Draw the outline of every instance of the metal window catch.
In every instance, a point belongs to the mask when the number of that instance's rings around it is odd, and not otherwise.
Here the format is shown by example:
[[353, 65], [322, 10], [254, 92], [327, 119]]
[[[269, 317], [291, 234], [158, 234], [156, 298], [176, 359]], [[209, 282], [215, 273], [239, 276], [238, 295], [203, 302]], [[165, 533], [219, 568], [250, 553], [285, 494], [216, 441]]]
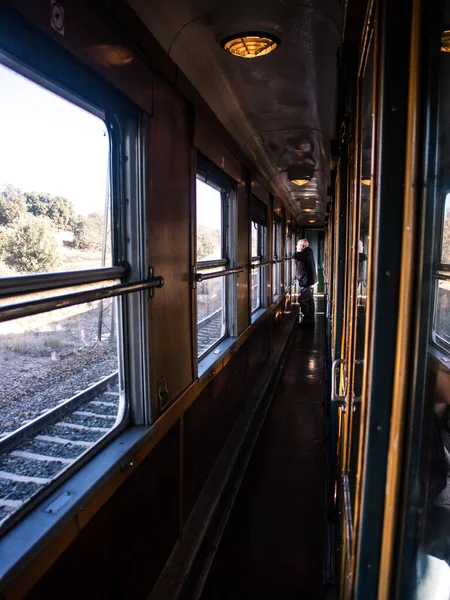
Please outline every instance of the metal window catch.
[[153, 283], [154, 283], [158, 284], [153, 287], [149, 288], [148, 292], [149, 294], [149, 299], [153, 298], [154, 294], [154, 291], [155, 287], [160, 288], [164, 287], [164, 280], [162, 276], [155, 276], [154, 273], [154, 266], [153, 268], [152, 266], [148, 268], [148, 272], [147, 281]]
[[331, 369], [331, 401], [338, 403], [342, 405], [343, 410], [345, 410], [346, 396], [344, 395], [342, 396], [337, 393], [336, 388], [336, 380], [337, 370], [341, 365], [345, 365], [346, 363], [345, 359], [337, 359], [333, 361]]

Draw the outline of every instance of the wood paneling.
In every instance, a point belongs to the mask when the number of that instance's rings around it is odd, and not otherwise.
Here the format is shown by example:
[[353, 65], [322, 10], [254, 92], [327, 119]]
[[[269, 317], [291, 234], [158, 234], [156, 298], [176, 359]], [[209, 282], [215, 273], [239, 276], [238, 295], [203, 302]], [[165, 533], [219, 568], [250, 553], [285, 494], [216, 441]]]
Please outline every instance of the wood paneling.
[[232, 178], [239, 183], [246, 183], [247, 171], [245, 166], [235, 156], [221, 138], [219, 138], [211, 121], [202, 111], [197, 110], [195, 120], [195, 126], [194, 143], [197, 148], [215, 164]]
[[[24, 15], [46, 34], [79, 59], [107, 81], [131, 99], [150, 115], [152, 111], [152, 73], [143, 60], [116, 32], [86, 0], [63, 0], [65, 26], [64, 35], [57, 33], [51, 26], [50, 0], [17, 0], [7, 3]], [[46, 65], [41, 65], [44, 70]]]
[[144, 599], [153, 586], [177, 538], [178, 532], [178, 454], [179, 442], [178, 425], [175, 425], [140, 466], [83, 530], [72, 544], [61, 556], [27, 596], [27, 600], [36, 600], [46, 598], [62, 598], [66, 600], [127, 598]]
[[270, 194], [262, 184], [258, 180], [253, 177], [251, 183], [251, 190], [254, 195], [262, 202], [268, 206], [270, 206], [270, 201], [271, 197]]
[[164, 279], [164, 287], [157, 291], [150, 303], [152, 399], [156, 402], [156, 384], [162, 377], [166, 378], [170, 399], [174, 398], [192, 382], [191, 330], [191, 308], [190, 213], [190, 193], [191, 171], [187, 108], [183, 100], [162, 80], [155, 75], [154, 96], [154, 113], [151, 125], [149, 148], [149, 180], [147, 205], [149, 262]]
[[245, 352], [244, 347], [212, 381], [187, 411], [184, 416], [184, 515], [187, 519], [213, 465], [236, 419], [241, 404], [245, 396], [244, 382], [245, 374]]

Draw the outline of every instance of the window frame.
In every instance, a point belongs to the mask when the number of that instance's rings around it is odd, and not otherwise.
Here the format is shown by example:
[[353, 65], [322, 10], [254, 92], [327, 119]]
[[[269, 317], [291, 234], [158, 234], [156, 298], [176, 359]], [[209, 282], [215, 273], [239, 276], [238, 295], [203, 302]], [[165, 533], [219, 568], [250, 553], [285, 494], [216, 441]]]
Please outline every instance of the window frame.
[[258, 274], [258, 296], [256, 308], [253, 308], [253, 284], [251, 287], [251, 315], [254, 315], [258, 311], [265, 307], [265, 295], [263, 294], [265, 274], [264, 273], [264, 265], [261, 264], [266, 261], [267, 245], [267, 227], [255, 221], [250, 221], [251, 229], [256, 228], [257, 234], [257, 256], [251, 256], [251, 268], [254, 273], [255, 270]]
[[281, 220], [273, 216], [273, 231], [272, 235], [273, 243], [272, 245], [273, 249], [273, 291], [272, 289], [273, 300], [275, 300], [282, 295], [281, 282], [281, 262], [283, 262], [283, 258], [281, 256], [281, 246], [282, 224]]
[[[8, 68], [72, 104], [102, 119], [108, 132], [110, 143], [109, 170], [112, 266], [75, 271], [66, 271], [18, 276], [3, 279], [2, 297], [14, 299], [14, 305], [21, 304], [24, 312], [33, 310], [30, 303], [21, 303], [21, 295], [36, 292], [44, 294], [49, 306], [55, 304], [51, 312], [63, 307], [55, 305], [62, 297], [54, 294], [53, 290], [65, 290], [64, 295], [71, 303], [70, 287], [95, 283], [102, 284], [117, 278], [120, 282], [117, 291], [117, 349], [119, 382], [121, 397], [117, 414], [123, 417], [102, 437], [33, 497], [29, 498], [1, 525], [2, 536], [13, 529], [37, 506], [76, 475], [83, 467], [108, 446], [132, 424], [148, 425], [151, 421], [150, 381], [143, 376], [142, 367], [149, 355], [148, 314], [148, 288], [157, 286], [150, 285], [145, 249], [145, 209], [144, 170], [146, 118], [141, 111], [72, 57], [48, 40], [34, 48], [37, 35], [27, 35], [27, 52], [21, 53], [20, 59], [8, 49], [8, 53], [0, 44], [0, 63]], [[99, 300], [109, 297], [110, 287], [93, 287], [87, 293], [96, 293]], [[0, 307], [3, 320], [14, 320], [10, 306]], [[13, 37], [18, 48], [25, 32], [19, 30], [19, 34]], [[137, 202], [130, 202], [128, 198], [134, 198]]]
[[[195, 196], [195, 221], [193, 225], [194, 235], [194, 251], [195, 263], [193, 267], [193, 286], [195, 290], [195, 342], [197, 361], [197, 365], [206, 359], [226, 340], [236, 336], [237, 324], [236, 283], [236, 274], [228, 275], [227, 271], [237, 266], [237, 183], [207, 159], [204, 155], [197, 151], [197, 162], [195, 176], [195, 181], [199, 180], [217, 190], [221, 196], [221, 213], [222, 217], [221, 226], [221, 249], [222, 255], [220, 259], [206, 260], [198, 260], [197, 255], [197, 196]], [[216, 277], [223, 280], [224, 334], [199, 354], [198, 350], [198, 308], [196, 276], [212, 269], [223, 271], [225, 275]]]

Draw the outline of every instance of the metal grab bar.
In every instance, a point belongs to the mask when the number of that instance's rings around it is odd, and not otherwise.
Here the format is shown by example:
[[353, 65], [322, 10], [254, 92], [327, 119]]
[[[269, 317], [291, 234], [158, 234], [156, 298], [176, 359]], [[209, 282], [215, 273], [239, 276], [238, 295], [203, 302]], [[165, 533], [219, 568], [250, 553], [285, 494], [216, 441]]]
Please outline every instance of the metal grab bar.
[[275, 264], [279, 263], [284, 262], [285, 259], [283, 258], [279, 259], [273, 259], [272, 263]]
[[331, 369], [331, 401], [340, 403], [344, 405], [346, 400], [345, 396], [340, 396], [336, 391], [336, 370], [341, 364], [345, 365], [346, 362], [345, 359], [337, 359], [333, 361]]
[[198, 282], [202, 282], [202, 281], [216, 278], [235, 274], [240, 273], [244, 271], [244, 267], [239, 266], [234, 268], [220, 271], [213, 271], [215, 272], [205, 274], [201, 273], [195, 273], [195, 281]]
[[154, 288], [162, 288], [164, 284], [164, 280], [162, 276], [155, 276], [143, 281], [121, 284], [107, 288], [78, 292], [45, 299], [33, 300], [10, 306], [0, 307], [0, 323], [19, 318], [51, 311], [76, 305], [145, 290], [151, 290]]
[[265, 261], [261, 263], [259, 263], [251, 264], [251, 269], [255, 269], [260, 267], [264, 267], [272, 264], [272, 261], [268, 260], [269, 261]]
[[123, 266], [115, 266], [88, 270], [84, 270], [69, 272], [62, 272], [46, 273], [24, 276], [11, 277], [2, 279], [0, 293], [0, 298], [12, 296], [43, 292], [49, 290], [88, 284], [123, 278], [129, 270]]
[[198, 269], [202, 269], [202, 270], [216, 267], [225, 266], [225, 267], [229, 265], [230, 263], [229, 258], [224, 258], [226, 259], [217, 259], [206, 261], [198, 261], [196, 267]]

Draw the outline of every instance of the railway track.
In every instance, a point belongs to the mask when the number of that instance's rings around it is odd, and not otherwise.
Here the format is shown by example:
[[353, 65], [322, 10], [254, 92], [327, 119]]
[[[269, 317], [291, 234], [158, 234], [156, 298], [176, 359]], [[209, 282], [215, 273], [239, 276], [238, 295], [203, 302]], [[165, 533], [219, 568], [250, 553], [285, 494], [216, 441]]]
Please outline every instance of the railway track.
[[14, 513], [46, 487], [113, 428], [118, 417], [119, 405], [118, 373], [115, 372], [81, 392], [0, 439], [0, 527]]

